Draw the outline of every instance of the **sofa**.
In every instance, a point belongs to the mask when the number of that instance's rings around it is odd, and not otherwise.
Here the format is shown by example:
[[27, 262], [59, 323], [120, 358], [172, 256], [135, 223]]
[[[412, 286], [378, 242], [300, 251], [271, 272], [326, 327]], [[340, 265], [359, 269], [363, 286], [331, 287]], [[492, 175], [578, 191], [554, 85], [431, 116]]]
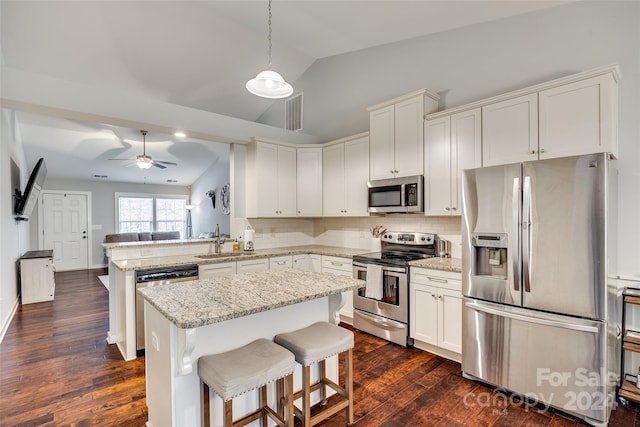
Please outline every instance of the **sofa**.
[[125, 233], [105, 234], [105, 243], [133, 242], [138, 241], [146, 241], [169, 240], [175, 240], [180, 239], [180, 231], [159, 231], [157, 232]]

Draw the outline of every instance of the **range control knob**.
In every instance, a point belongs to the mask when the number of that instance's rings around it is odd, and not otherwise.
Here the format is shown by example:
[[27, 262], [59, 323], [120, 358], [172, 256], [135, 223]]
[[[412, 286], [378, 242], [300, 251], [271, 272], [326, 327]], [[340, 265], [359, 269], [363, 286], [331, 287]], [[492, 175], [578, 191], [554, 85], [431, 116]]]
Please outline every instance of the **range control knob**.
[[427, 240], [425, 236], [422, 236], [421, 238], [421, 242], [422, 240], [423, 242]]

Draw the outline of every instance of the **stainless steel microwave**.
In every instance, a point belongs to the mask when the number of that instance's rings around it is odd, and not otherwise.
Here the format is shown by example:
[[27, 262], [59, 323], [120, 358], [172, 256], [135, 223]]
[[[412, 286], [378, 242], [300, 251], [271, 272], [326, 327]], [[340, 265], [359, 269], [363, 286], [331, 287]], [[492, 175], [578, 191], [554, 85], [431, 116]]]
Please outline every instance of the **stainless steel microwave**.
[[423, 212], [423, 175], [371, 181], [368, 182], [368, 211], [372, 213], [404, 213]]

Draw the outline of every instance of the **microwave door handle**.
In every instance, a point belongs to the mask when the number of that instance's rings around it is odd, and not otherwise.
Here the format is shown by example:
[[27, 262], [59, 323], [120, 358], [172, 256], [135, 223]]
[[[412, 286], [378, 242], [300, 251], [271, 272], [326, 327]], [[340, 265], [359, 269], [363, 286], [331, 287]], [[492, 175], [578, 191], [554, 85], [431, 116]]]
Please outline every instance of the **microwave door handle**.
[[400, 187], [400, 197], [401, 195], [400, 206], [402, 207], [406, 207], [406, 196], [405, 192], [406, 188], [405, 189], [405, 184], [401, 184]]

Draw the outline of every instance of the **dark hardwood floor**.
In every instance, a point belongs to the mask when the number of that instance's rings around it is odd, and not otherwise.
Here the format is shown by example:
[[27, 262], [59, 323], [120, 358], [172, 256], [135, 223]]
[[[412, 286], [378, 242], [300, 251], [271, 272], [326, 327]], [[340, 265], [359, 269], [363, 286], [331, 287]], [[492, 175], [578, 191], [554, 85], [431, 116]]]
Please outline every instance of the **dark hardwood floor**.
[[[144, 358], [125, 363], [115, 346], [106, 344], [105, 338], [108, 327], [108, 293], [97, 278], [104, 270], [56, 273], [56, 293], [54, 301], [20, 306], [0, 346], [0, 426], [144, 426], [147, 416], [145, 401]], [[354, 385], [356, 425], [369, 427], [442, 426], [575, 426], [584, 424], [553, 412], [534, 407], [462, 377], [459, 364], [417, 349], [404, 349], [366, 334], [356, 332]], [[640, 426], [640, 415], [635, 407], [618, 407], [612, 414], [610, 426]], [[322, 423], [324, 427], [345, 426], [345, 416], [343, 412]]]

